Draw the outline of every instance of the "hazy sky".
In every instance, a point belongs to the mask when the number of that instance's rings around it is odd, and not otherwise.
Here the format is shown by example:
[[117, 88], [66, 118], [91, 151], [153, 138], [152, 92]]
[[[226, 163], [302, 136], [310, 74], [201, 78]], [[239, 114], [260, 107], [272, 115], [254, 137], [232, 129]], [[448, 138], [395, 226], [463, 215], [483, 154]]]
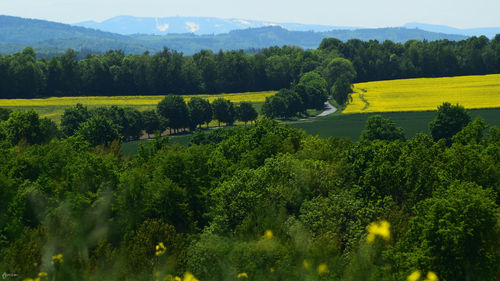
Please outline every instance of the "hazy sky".
[[282, 22], [291, 22], [345, 26], [378, 27], [399, 26], [409, 22], [419, 22], [454, 26], [458, 28], [500, 26], [500, 0], [343, 0], [247, 0], [243, 1], [233, 0], [0, 0], [0, 14], [24, 17], [44, 19], [67, 23], [73, 23], [88, 20], [95, 20], [100, 21], [117, 15], [150, 16], [154, 17], [181, 16], [203, 16], [227, 18], [238, 18]]

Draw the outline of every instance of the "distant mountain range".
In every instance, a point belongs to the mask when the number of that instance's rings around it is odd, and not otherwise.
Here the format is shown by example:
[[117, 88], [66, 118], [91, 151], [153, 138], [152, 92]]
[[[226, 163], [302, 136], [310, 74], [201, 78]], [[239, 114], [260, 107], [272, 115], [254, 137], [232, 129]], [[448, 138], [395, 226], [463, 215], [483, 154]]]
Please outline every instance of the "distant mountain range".
[[[197, 35], [221, 34], [236, 30], [251, 28], [257, 28], [269, 26], [278, 26], [291, 31], [306, 31], [325, 32], [333, 30], [351, 30], [364, 29], [360, 27], [344, 26], [318, 25], [294, 23], [284, 23], [243, 19], [225, 19], [210, 17], [166, 17], [160, 18], [146, 17], [118, 16], [100, 22], [92, 21], [79, 22], [72, 25], [96, 29], [125, 35], [140, 34], [164, 35], [174, 33], [193, 33]], [[435, 25], [420, 23], [409, 23], [401, 27], [412, 29], [417, 28], [426, 31], [448, 34], [462, 35], [467, 36], [479, 36], [484, 35], [491, 38], [500, 33], [500, 27], [462, 29], [441, 25]]]
[[278, 26], [293, 31], [310, 31], [323, 32], [333, 30], [349, 30], [358, 29], [355, 27], [345, 27], [321, 25], [314, 25], [294, 23], [281, 23], [242, 19], [225, 19], [210, 17], [168, 17], [160, 18], [144, 17], [122, 16], [117, 16], [101, 22], [91, 21], [80, 22], [73, 25], [126, 35], [137, 34], [141, 34], [164, 35], [174, 33], [192, 33], [198, 35], [220, 34], [227, 33], [234, 30], [272, 26]]
[[[422, 30], [421, 26], [413, 26], [393, 28], [361, 29], [348, 28], [318, 31], [290, 30], [283, 28], [283, 24], [268, 26], [258, 27], [256, 21], [252, 22], [248, 21], [250, 28], [228, 31], [221, 33], [206, 35], [199, 35], [194, 32], [157, 35], [147, 31], [148, 19], [143, 17], [145, 25], [138, 24], [133, 31], [122, 31], [123, 34], [41, 20], [29, 19], [0, 15], [0, 54], [6, 54], [19, 51], [28, 46], [33, 46], [41, 56], [47, 56], [63, 53], [66, 49], [71, 48], [84, 53], [93, 52], [105, 52], [111, 49], [122, 49], [126, 53], [142, 53], [146, 51], [155, 52], [166, 46], [189, 55], [204, 49], [209, 49], [213, 51], [239, 49], [260, 49], [272, 46], [294, 45], [306, 48], [317, 48], [322, 39], [332, 37], [345, 41], [352, 39], [403, 42], [410, 40], [462, 40], [468, 37], [463, 35], [441, 33]], [[326, 30], [327, 26], [316, 26], [287, 24], [289, 29], [300, 29], [311, 30], [315, 28]], [[229, 25], [217, 27], [220, 32], [234, 28], [237, 24], [246, 25], [248, 24], [229, 19]], [[198, 32], [204, 32], [211, 29], [190, 17]], [[158, 18], [157, 26], [173, 32], [175, 25], [166, 27], [167, 23], [161, 22]], [[137, 20], [141, 18], [125, 17], [117, 17], [126, 21], [130, 19]], [[213, 19], [212, 25], [215, 29], [219, 19]], [[187, 19], [178, 17], [177, 19]]]
[[0, 53], [4, 54], [8, 53], [17, 52], [27, 46], [33, 46], [35, 49], [50, 53], [54, 52], [62, 52], [69, 48], [77, 50], [97, 48], [95, 50], [102, 51], [112, 49], [123, 49], [127, 52], [143, 52], [148, 50], [148, 48], [130, 41], [128, 36], [81, 27], [43, 20], [31, 19], [0, 15]]
[[402, 27], [409, 28], [416, 28], [427, 31], [440, 33], [451, 34], [470, 36], [479, 36], [483, 35], [492, 39], [496, 34], [500, 34], [500, 27], [475, 28], [467, 29], [460, 29], [443, 25], [435, 25], [420, 23], [408, 23]]

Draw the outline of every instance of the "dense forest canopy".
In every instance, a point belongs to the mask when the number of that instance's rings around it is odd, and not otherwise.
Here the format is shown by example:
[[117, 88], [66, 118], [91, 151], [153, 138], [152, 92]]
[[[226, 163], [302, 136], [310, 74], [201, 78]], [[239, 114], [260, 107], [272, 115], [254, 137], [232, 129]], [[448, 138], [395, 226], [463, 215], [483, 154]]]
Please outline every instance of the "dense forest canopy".
[[[40, 280], [180, 280], [173, 277], [184, 275], [184, 280], [346, 280], [403, 280], [427, 275], [427, 280], [497, 280], [500, 275], [500, 129], [488, 126], [480, 117], [472, 121], [459, 105], [442, 104], [431, 124], [433, 135], [419, 134], [407, 141], [393, 122], [378, 116], [370, 117], [359, 142], [339, 138], [322, 139], [263, 118], [253, 126], [242, 126], [196, 133], [188, 147], [166, 145], [169, 139], [157, 136], [151, 146], [141, 146], [137, 155], [128, 158], [122, 154], [111, 117], [103, 117], [118, 110], [91, 116], [73, 136], [65, 137], [33, 111], [19, 112], [0, 111], [0, 236], [0, 271], [17, 274], [22, 279], [31, 277]], [[86, 108], [75, 107], [69, 116], [87, 115]], [[94, 142], [95, 132], [104, 132], [105, 142]], [[453, 120], [453, 116], [462, 116], [461, 121]]]
[[291, 83], [298, 83], [304, 74], [315, 71], [323, 75], [326, 80], [335, 79], [328, 87], [328, 91], [338, 77], [331, 77], [328, 67], [334, 59], [340, 57], [349, 60], [353, 65], [357, 74], [351, 82], [358, 82], [404, 78], [486, 74], [500, 73], [500, 34], [491, 40], [483, 36], [470, 38], [462, 41], [409, 41], [404, 43], [352, 40], [345, 42], [332, 38], [323, 40], [317, 50], [304, 50], [298, 47], [288, 46], [267, 48], [251, 54], [240, 51], [221, 51], [217, 53], [206, 50], [201, 51], [191, 56], [185, 56], [181, 53], [165, 48], [156, 54], [125, 55], [123, 51], [110, 51], [102, 55], [88, 54], [85, 58], [78, 60], [78, 54], [70, 49], [63, 55], [47, 59], [36, 59], [36, 54], [32, 48], [26, 48], [21, 52], [0, 57], [0, 98], [25, 98], [59, 96], [123, 95], [180, 93], [199, 94], [203, 93], [240, 92], [266, 90], [277, 90], [290, 87]]

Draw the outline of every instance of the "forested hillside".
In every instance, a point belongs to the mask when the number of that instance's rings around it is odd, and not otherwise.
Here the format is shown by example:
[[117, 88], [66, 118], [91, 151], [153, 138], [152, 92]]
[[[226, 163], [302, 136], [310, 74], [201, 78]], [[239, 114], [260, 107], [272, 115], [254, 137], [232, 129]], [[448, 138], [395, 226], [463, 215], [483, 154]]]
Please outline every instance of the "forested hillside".
[[31, 44], [34, 42], [38, 42], [50, 39], [86, 38], [112, 39], [117, 40], [123, 40], [127, 38], [126, 36], [82, 27], [76, 27], [65, 24], [43, 20], [31, 19], [0, 15], [0, 42], [19, 43]]
[[[54, 280], [177, 280], [175, 276], [184, 276], [184, 280], [407, 280], [416, 280], [420, 277], [430, 280], [499, 280], [500, 272], [500, 189], [500, 128], [487, 126], [481, 118], [471, 121], [464, 108], [443, 103], [430, 126], [432, 135], [420, 134], [406, 141], [403, 132], [390, 120], [376, 116], [369, 119], [359, 142], [343, 139], [320, 139], [265, 119], [259, 120], [255, 125], [195, 134], [190, 147], [168, 146], [168, 138], [157, 137], [151, 147], [140, 147], [136, 157], [123, 157], [118, 141], [96, 145], [88, 142], [95, 134], [58, 138], [57, 128], [48, 130], [48, 123], [32, 112], [0, 112], [0, 187], [0, 271], [14, 274], [21, 279]], [[78, 130], [85, 133], [88, 122]], [[110, 125], [108, 120], [92, 121]]]
[[345, 30], [341, 29], [320, 32], [306, 31], [290, 31], [278, 26], [271, 26], [233, 30], [223, 34], [197, 35], [187, 32], [176, 34], [170, 34], [159, 36], [145, 34], [123, 35], [86, 28], [41, 20], [27, 19], [0, 15], [0, 54], [9, 54], [20, 51], [27, 46], [33, 46], [42, 57], [50, 57], [60, 54], [69, 48], [85, 52], [104, 53], [111, 49], [121, 49], [127, 54], [141, 54], [146, 51], [153, 52], [161, 51], [164, 46], [182, 53], [190, 55], [205, 50], [210, 50], [214, 52], [230, 50], [238, 50], [261, 49], [273, 46], [294, 45], [304, 48], [316, 48], [322, 39], [332, 37], [344, 40], [354, 39], [405, 42], [409, 40], [465, 40], [467, 36], [435, 33], [422, 30], [401, 28], [390, 28]]
[[138, 43], [158, 49], [167, 46], [172, 49], [183, 52], [190, 55], [205, 49], [211, 50], [215, 52], [220, 50], [255, 49], [267, 48], [273, 46], [293, 45], [308, 49], [315, 49], [324, 38], [337, 38], [345, 42], [352, 39], [359, 39], [364, 41], [375, 40], [381, 41], [390, 40], [400, 43], [403, 43], [409, 40], [425, 40], [432, 41], [445, 39], [457, 41], [466, 39], [466, 36], [435, 33], [416, 29], [394, 28], [361, 29], [349, 30], [331, 30], [322, 32], [304, 31], [290, 31], [278, 26], [269, 26], [260, 28], [251, 28], [239, 30], [234, 30], [224, 34], [212, 35], [172, 34], [162, 36], [140, 35], [131, 35]]

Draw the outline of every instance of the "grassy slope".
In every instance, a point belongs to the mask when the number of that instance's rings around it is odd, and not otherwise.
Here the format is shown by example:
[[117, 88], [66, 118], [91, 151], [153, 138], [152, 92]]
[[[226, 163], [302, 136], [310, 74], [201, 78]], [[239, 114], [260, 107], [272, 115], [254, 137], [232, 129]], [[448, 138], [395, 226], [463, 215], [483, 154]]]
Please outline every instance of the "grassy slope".
[[[376, 114], [336, 114], [307, 121], [299, 121], [286, 123], [291, 127], [304, 130], [311, 135], [316, 135], [323, 138], [332, 137], [345, 137], [354, 140], [358, 140], [362, 130], [364, 129], [365, 123], [368, 117]], [[434, 119], [436, 111], [425, 111], [422, 112], [381, 113], [385, 118], [390, 118], [396, 122], [397, 126], [403, 127], [407, 138], [411, 138], [418, 133], [430, 133], [428, 127], [428, 123]], [[490, 125], [494, 125], [500, 127], [500, 109], [478, 109], [469, 111], [473, 119], [480, 115]], [[140, 140], [123, 144], [123, 150], [126, 155], [137, 153], [137, 148], [140, 142], [147, 144], [151, 142], [146, 140]], [[188, 145], [191, 135], [187, 135], [170, 137], [170, 144], [177, 143], [181, 145]]]
[[[294, 128], [304, 129], [308, 134], [315, 135], [322, 137], [348, 137], [354, 140], [358, 139], [368, 117], [377, 113], [371, 114], [337, 114], [311, 120], [291, 123], [289, 125]], [[408, 138], [412, 137], [418, 132], [429, 133], [428, 123], [434, 119], [436, 111], [423, 111], [421, 112], [409, 112], [387, 113], [379, 114], [395, 121], [397, 125], [403, 127]], [[500, 109], [480, 109], [476, 110], [468, 110], [473, 118], [480, 116], [490, 125], [495, 125], [500, 127]]]

